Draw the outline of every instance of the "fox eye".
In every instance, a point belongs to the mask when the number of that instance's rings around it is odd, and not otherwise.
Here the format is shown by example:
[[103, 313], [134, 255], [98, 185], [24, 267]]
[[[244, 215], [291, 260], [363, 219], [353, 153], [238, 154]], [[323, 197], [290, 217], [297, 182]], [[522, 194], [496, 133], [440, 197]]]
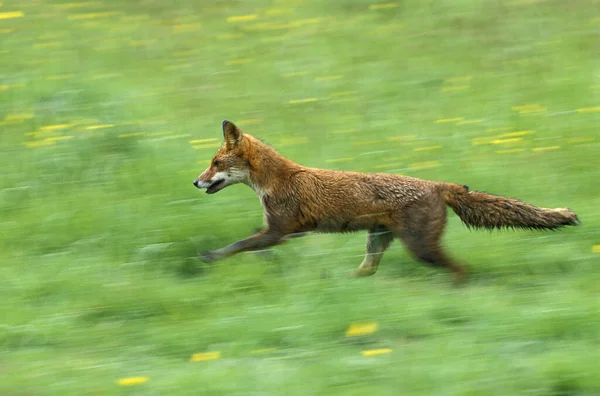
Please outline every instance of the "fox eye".
[[214, 167], [218, 167], [220, 165], [220, 161], [216, 160], [214, 162], [213, 160], [213, 165]]

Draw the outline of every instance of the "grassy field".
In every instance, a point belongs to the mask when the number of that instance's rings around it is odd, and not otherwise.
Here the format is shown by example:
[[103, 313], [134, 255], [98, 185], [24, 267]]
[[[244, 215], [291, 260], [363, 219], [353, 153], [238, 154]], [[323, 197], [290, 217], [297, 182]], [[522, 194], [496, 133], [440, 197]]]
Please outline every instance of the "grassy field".
[[[0, 393], [7, 395], [157, 394], [348, 395], [600, 395], [600, 173], [600, 54], [600, 2], [593, 0], [482, 0], [402, 1], [379, 3], [362, 0], [326, 1], [295, 0], [211, 1], [110, 0], [77, 2], [1, 0], [0, 7], [0, 232], [0, 345]], [[298, 162], [315, 167], [393, 173], [466, 184], [475, 189], [516, 197], [543, 207], [569, 207], [578, 213], [583, 226], [556, 232], [469, 232], [452, 213], [445, 242], [453, 256], [468, 263], [473, 279], [463, 288], [453, 288], [450, 274], [419, 265], [395, 241], [374, 278], [346, 279], [362, 260], [366, 235], [316, 235], [290, 241], [267, 254], [247, 253], [207, 266], [198, 259], [198, 251], [218, 248], [252, 233], [263, 222], [260, 204], [249, 187], [235, 186], [209, 197], [191, 186], [221, 142], [221, 119], [230, 119]], [[346, 335], [349, 326], [363, 323], [365, 335]]]

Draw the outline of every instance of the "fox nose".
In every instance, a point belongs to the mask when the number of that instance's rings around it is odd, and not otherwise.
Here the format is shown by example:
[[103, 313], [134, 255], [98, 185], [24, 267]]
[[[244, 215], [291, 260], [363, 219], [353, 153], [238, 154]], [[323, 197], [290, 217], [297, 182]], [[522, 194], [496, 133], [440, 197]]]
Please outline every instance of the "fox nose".
[[198, 181], [196, 180], [193, 181], [194, 186], [198, 187], [196, 186], [198, 186]]

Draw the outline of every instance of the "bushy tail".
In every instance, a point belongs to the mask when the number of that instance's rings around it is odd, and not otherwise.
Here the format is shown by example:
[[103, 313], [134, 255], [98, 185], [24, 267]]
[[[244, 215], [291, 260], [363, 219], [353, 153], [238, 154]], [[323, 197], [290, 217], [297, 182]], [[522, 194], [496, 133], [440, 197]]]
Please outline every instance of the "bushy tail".
[[544, 208], [539, 208], [515, 199], [498, 196], [477, 191], [469, 191], [467, 186], [446, 183], [442, 185], [445, 201], [468, 227], [494, 229], [508, 228], [547, 229], [551, 230], [570, 225], [579, 225], [579, 221], [575, 213], [565, 208], [548, 209]]

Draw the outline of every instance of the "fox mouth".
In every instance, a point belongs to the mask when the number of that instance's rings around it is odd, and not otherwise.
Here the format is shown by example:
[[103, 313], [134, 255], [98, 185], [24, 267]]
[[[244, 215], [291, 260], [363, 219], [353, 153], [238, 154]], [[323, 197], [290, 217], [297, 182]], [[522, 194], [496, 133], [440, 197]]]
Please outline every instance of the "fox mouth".
[[208, 194], [213, 194], [219, 191], [223, 188], [225, 187], [225, 179], [222, 179], [215, 181], [207, 187], [206, 192]]

